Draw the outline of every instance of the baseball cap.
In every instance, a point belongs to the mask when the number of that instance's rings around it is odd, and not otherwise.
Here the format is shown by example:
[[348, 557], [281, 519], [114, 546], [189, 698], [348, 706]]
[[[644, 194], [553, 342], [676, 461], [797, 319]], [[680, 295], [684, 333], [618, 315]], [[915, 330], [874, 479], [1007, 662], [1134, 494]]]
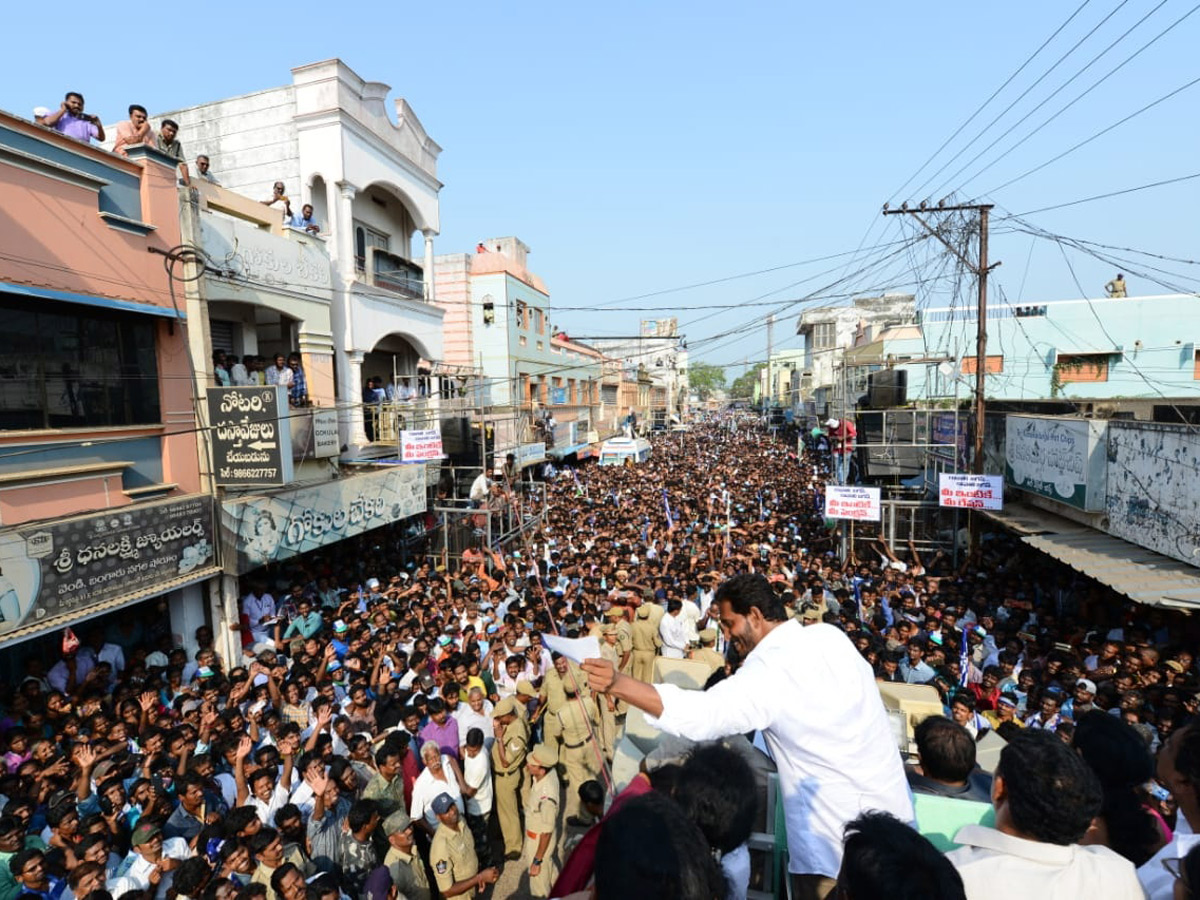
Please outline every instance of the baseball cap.
[[1097, 686], [1092, 680], [1085, 678], [1079, 678], [1076, 683], [1076, 687], [1083, 687], [1088, 693], [1095, 694], [1097, 691]]
[[134, 847], [145, 845], [156, 837], [162, 834], [162, 832], [158, 825], [148, 822], [142, 822], [133, 830], [131, 842]]
[[1015, 694], [1008, 692], [1004, 692], [998, 699], [997, 704], [1008, 706], [1014, 708], [1018, 706], [1018, 700]]
[[348, 631], [348, 627], [344, 620], [339, 619], [334, 622], [334, 631], [340, 633], [344, 633]]
[[368, 579], [366, 583], [366, 587], [371, 590], [376, 590], [380, 587], [380, 583], [378, 579], [374, 577]]
[[431, 805], [433, 810], [436, 815], [444, 815], [451, 807], [455, 806], [455, 801], [448, 793], [444, 792], [438, 795], [433, 801]]

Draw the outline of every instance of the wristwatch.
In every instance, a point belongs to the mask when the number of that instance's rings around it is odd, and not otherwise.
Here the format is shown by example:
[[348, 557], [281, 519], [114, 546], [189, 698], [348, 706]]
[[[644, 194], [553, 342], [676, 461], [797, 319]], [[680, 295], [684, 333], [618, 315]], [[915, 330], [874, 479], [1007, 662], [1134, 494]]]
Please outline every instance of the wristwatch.
[[542, 859], [536, 858], [535, 857], [532, 861], [532, 865], [540, 866], [542, 863]]

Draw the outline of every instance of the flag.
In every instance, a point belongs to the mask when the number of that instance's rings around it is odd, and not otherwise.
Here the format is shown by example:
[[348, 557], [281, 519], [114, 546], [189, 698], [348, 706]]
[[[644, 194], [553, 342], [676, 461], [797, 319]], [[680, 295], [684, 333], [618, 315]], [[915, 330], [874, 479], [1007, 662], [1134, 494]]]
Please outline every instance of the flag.
[[960, 687], [966, 687], [968, 684], [968, 676], [970, 664], [970, 657], [968, 649], [968, 629], [964, 626], [961, 630], [960, 665], [960, 677], [959, 681]]
[[582, 496], [584, 492], [581, 486], [576, 472], [572, 467], [571, 472], [575, 485], [576, 492], [576, 496]]
[[70, 627], [64, 629], [62, 640], [62, 653], [65, 655], [70, 655], [77, 651], [80, 646], [80, 642]]
[[666, 516], [667, 526], [669, 529], [674, 527], [674, 522], [669, 502], [667, 490], [664, 488], [662, 493]]

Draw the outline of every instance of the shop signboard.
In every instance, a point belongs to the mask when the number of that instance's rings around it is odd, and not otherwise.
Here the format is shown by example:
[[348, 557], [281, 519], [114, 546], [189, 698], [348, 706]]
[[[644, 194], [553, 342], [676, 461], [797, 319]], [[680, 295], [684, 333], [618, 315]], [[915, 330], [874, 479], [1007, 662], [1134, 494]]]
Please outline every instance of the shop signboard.
[[275, 561], [300, 554], [424, 512], [426, 508], [426, 478], [424, 465], [394, 465], [384, 469], [315, 486], [222, 503], [222, 526], [235, 543], [237, 573], [243, 573]]
[[1097, 511], [1104, 508], [1106, 497], [1106, 423], [1098, 420], [1010, 415], [1006, 423], [1006, 481], [1012, 486], [1085, 511]]
[[987, 475], [939, 473], [939, 505], [943, 507], [956, 508], [999, 510], [1003, 508], [1003, 476]]
[[516, 454], [516, 464], [520, 467], [546, 461], [546, 446], [545, 442], [537, 442], [535, 443], [528, 443], [519, 445]]
[[340, 452], [340, 445], [336, 409], [314, 408], [290, 410], [288, 417], [291, 427], [292, 456], [294, 460], [335, 458]]
[[879, 521], [881, 517], [881, 492], [879, 488], [838, 485], [827, 485], [825, 499], [825, 517], [831, 519], [843, 519], [863, 521]]
[[221, 486], [282, 486], [293, 481], [293, 461], [290, 423], [280, 421], [289, 415], [286, 388], [278, 385], [262, 386], [234, 386], [209, 388], [207, 392], [208, 415], [211, 426], [213, 461], [216, 483]]
[[195, 495], [116, 508], [97, 514], [23, 526], [0, 534], [0, 637], [16, 629], [41, 624], [51, 627], [58, 621], [67, 623], [99, 604], [147, 595], [154, 587], [191, 575], [199, 576], [215, 566], [214, 510], [211, 496]]
[[400, 441], [400, 457], [403, 462], [422, 462], [440, 460], [443, 455], [442, 437], [438, 429], [422, 429], [420, 430], [402, 430]]

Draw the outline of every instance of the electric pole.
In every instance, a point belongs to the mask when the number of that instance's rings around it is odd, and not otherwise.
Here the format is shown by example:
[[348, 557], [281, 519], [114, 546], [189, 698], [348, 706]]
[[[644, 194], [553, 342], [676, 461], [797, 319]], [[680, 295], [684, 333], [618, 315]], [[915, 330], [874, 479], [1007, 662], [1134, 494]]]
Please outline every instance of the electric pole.
[[767, 358], [766, 373], [767, 377], [766, 396], [764, 399], [764, 407], [767, 411], [768, 421], [769, 424], [769, 408], [773, 403], [773, 381], [772, 362], [773, 340], [774, 314], [770, 314], [767, 318]]
[[[983, 475], [984, 469], [983, 443], [985, 420], [985, 404], [987, 328], [986, 323], [987, 297], [987, 282], [990, 271], [1001, 264], [997, 262], [989, 264], [988, 251], [989, 214], [994, 204], [967, 204], [950, 206], [939, 204], [935, 207], [928, 207], [923, 201], [918, 208], [910, 209], [906, 202], [898, 209], [890, 209], [886, 203], [883, 209], [883, 215], [910, 215], [932, 236], [938, 240], [976, 276], [978, 285], [976, 342], [974, 431], [972, 472]], [[963, 252], [947, 240], [941, 232], [925, 221], [924, 214], [937, 214], [947, 212], [975, 212], [979, 217], [979, 241], [978, 262], [973, 261]], [[978, 546], [978, 527], [972, 514], [971, 547], [973, 552]]]

